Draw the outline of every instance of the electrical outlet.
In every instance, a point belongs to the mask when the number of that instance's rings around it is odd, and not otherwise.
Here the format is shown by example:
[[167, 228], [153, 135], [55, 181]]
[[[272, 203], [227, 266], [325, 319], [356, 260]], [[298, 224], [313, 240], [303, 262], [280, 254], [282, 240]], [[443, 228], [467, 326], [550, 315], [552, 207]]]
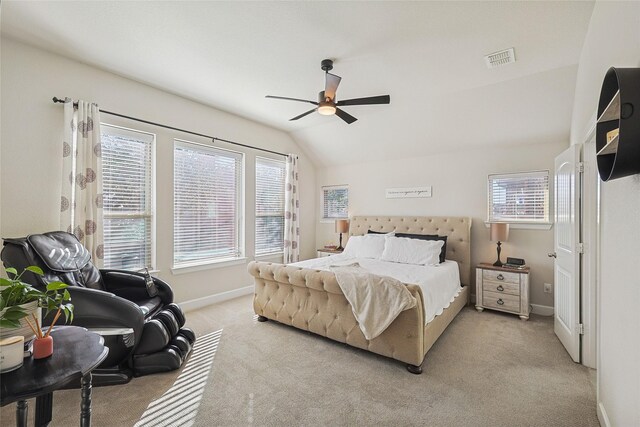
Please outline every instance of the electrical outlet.
[[544, 292], [547, 293], [553, 293], [553, 285], [549, 283], [544, 283]]

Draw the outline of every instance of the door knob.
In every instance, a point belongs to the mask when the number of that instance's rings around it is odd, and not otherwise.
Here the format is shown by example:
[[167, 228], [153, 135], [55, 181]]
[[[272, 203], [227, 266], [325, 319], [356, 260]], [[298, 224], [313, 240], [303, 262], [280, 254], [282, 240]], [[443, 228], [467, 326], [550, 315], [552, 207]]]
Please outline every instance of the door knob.
[[556, 252], [551, 252], [553, 253], [548, 253], [548, 257], [557, 258], [557, 256]]

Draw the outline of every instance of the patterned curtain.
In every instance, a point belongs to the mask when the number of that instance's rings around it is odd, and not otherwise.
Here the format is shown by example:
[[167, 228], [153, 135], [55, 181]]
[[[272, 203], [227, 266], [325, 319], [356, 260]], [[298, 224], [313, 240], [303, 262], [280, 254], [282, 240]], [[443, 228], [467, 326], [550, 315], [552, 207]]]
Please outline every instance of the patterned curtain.
[[76, 107], [71, 99], [66, 97], [64, 107], [63, 173], [62, 177], [61, 200], [61, 229], [74, 234], [85, 247], [91, 252], [94, 264], [99, 267], [103, 266], [104, 249], [103, 244], [103, 226], [102, 171], [100, 129], [100, 113], [97, 105], [77, 100]]
[[285, 177], [285, 205], [284, 240], [284, 262], [285, 264], [299, 261], [299, 205], [298, 182], [298, 157], [290, 153], [287, 157]]

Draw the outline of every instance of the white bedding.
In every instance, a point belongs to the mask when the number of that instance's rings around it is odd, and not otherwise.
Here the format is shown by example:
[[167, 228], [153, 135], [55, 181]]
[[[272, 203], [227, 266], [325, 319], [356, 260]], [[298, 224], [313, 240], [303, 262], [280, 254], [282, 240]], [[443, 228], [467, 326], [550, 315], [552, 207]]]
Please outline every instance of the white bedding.
[[435, 266], [428, 266], [397, 263], [365, 258], [354, 258], [345, 254], [332, 255], [334, 256], [317, 258], [299, 262], [289, 265], [305, 268], [330, 271], [330, 265], [347, 265], [355, 262], [372, 274], [392, 277], [406, 284], [416, 284], [422, 289], [424, 300], [425, 319], [427, 324], [436, 316], [442, 314], [443, 310], [448, 307], [461, 290], [458, 264], [454, 261], [448, 260]]

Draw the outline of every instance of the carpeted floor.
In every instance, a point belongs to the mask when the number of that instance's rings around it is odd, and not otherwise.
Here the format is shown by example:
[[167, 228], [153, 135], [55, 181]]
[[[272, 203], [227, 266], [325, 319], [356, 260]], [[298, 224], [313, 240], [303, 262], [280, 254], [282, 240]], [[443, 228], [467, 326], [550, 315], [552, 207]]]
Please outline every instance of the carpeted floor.
[[[188, 323], [201, 337], [187, 366], [180, 372], [135, 378], [127, 385], [93, 389], [93, 426], [165, 426], [308, 425], [539, 426], [598, 426], [594, 387], [594, 371], [572, 362], [553, 332], [553, 318], [534, 316], [526, 323], [513, 316], [487, 311], [478, 314], [472, 307], [464, 309], [430, 351], [423, 366], [423, 375], [415, 376], [405, 370], [404, 364], [272, 322], [258, 323], [253, 314], [250, 295], [188, 313]], [[53, 426], [79, 425], [79, 389], [55, 392]], [[0, 425], [15, 425], [13, 404], [0, 410]], [[34, 411], [34, 402], [30, 401], [30, 418]]]

